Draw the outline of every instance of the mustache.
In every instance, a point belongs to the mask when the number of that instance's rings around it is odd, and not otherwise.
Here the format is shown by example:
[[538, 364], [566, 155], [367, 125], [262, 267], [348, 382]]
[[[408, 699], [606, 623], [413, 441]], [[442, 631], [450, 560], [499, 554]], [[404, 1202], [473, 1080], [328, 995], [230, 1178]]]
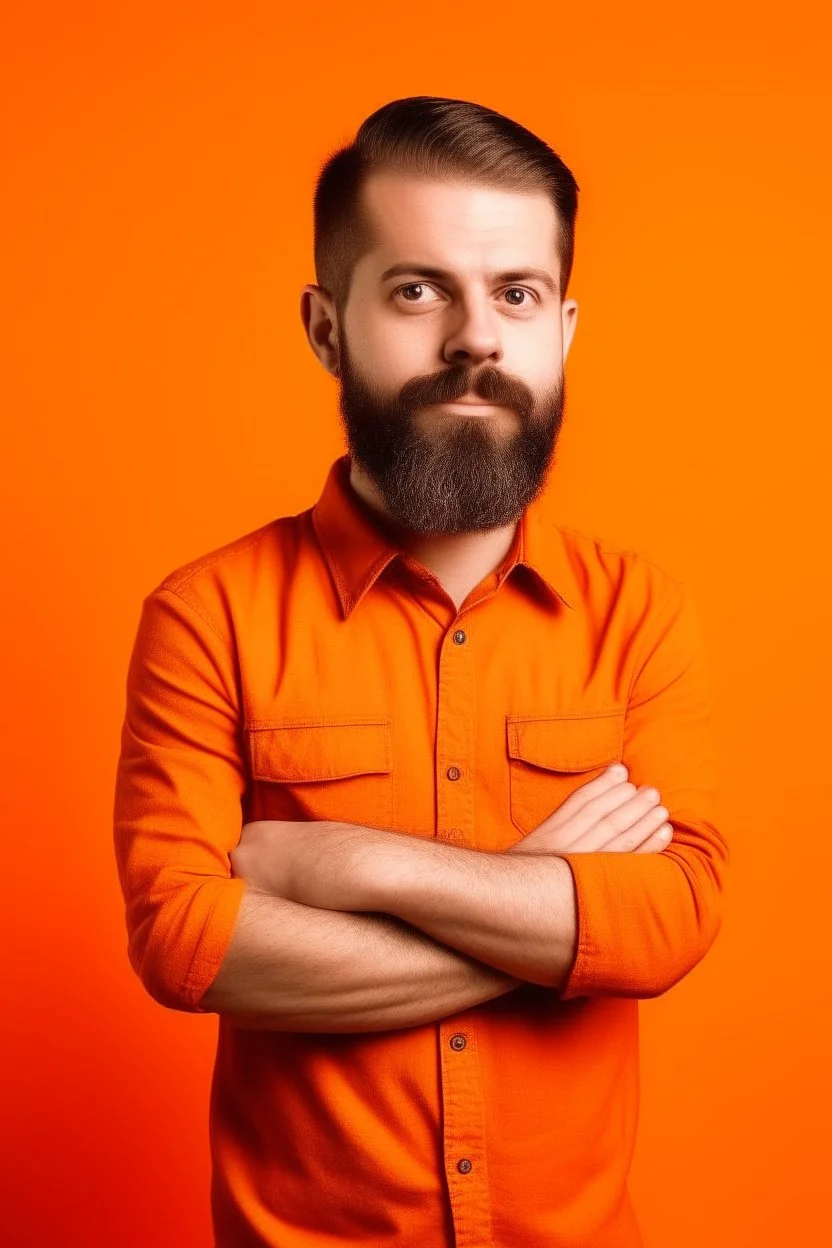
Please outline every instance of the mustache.
[[508, 377], [497, 369], [491, 366], [475, 371], [463, 366], [453, 366], [438, 373], [410, 379], [400, 390], [399, 403], [412, 409], [429, 404], [454, 402], [470, 392], [486, 401], [513, 408], [522, 416], [528, 416], [534, 409], [534, 396], [522, 382]]

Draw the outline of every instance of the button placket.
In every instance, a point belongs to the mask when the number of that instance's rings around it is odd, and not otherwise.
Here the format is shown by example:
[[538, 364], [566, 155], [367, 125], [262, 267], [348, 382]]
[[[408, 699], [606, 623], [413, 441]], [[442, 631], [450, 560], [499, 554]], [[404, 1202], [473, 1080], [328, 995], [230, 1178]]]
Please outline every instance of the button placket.
[[[461, 779], [463, 773], [461, 768], [455, 764], [448, 767], [446, 771], [446, 776], [450, 781], [455, 782]], [[456, 628], [452, 634], [452, 641], [457, 647], [465, 644], [467, 640], [467, 634], [462, 628]]]
[[[456, 1244], [468, 1248], [493, 1241], [491, 1204], [486, 1157], [486, 1124], [481, 1066], [477, 1043], [476, 1020], [466, 1018], [465, 1035], [458, 1026], [462, 1019], [438, 1020], [443, 1123], [443, 1151], [446, 1179]], [[459, 845], [471, 845], [474, 829], [473, 790], [475, 756], [474, 751], [477, 702], [474, 674], [474, 651], [467, 631], [457, 628], [446, 634], [439, 655], [437, 691], [437, 721], [435, 767], [437, 791], [437, 838]]]

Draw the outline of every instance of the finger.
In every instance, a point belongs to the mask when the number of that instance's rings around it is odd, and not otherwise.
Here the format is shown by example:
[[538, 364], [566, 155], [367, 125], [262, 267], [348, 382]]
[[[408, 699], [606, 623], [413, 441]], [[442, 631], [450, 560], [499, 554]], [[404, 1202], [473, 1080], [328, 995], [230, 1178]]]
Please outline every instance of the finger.
[[[657, 806], [659, 799], [658, 791], [652, 786], [642, 786], [638, 789], [630, 782], [625, 782], [593, 799], [582, 808], [571, 822], [568, 832], [570, 840], [568, 848], [584, 852], [605, 848], [612, 839], [628, 830], [651, 809]], [[654, 821], [651, 831], [659, 825]], [[665, 809], [664, 818], [668, 815]]]
[[618, 763], [607, 768], [598, 776], [582, 785], [568, 796], [544, 822], [551, 820], [553, 826], [557, 826], [574, 815], [591, 801], [601, 796], [625, 782], [627, 773], [622, 764]]
[[662, 827], [655, 832], [632, 851], [635, 853], [650, 853], [661, 852], [671, 843], [673, 835], [672, 827], [669, 823], [665, 823]]
[[668, 812], [663, 806], [656, 806], [630, 827], [608, 840], [603, 847], [606, 852], [634, 852], [646, 841], [653, 838], [667, 822]]

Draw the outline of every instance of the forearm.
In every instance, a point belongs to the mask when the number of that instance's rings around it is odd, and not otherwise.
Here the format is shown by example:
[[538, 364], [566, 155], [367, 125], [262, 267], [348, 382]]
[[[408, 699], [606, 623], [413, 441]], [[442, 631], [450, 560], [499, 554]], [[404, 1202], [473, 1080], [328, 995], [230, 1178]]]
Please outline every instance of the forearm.
[[562, 987], [574, 961], [577, 936], [577, 909], [573, 878], [569, 863], [555, 855], [489, 853], [421, 838], [388, 835], [376, 840], [372, 857], [356, 854], [353, 866], [368, 907], [395, 916], [466, 955], [523, 980], [554, 988]]
[[411, 1027], [440, 1019], [511, 991], [521, 981], [444, 945], [392, 915], [318, 909], [249, 886], [244, 894], [232, 940], [217, 976], [199, 1003], [203, 1008], [214, 1010], [245, 1028], [319, 1032], [361, 1032]]

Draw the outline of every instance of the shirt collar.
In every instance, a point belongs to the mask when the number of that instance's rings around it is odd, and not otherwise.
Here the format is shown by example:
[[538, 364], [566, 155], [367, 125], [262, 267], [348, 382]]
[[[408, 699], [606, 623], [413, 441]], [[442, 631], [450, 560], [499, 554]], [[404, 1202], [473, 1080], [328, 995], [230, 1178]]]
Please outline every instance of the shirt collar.
[[[348, 617], [390, 562], [404, 553], [385, 533], [368, 505], [356, 493], [349, 482], [350, 456], [346, 454], [333, 461], [318, 501], [311, 509], [311, 518], [336, 590], [344, 617]], [[552, 606], [560, 601], [573, 610], [580, 603], [580, 588], [559, 527], [542, 515], [539, 495], [522, 513], [514, 541], [498, 573], [500, 583], [519, 566], [527, 568], [542, 587]]]

